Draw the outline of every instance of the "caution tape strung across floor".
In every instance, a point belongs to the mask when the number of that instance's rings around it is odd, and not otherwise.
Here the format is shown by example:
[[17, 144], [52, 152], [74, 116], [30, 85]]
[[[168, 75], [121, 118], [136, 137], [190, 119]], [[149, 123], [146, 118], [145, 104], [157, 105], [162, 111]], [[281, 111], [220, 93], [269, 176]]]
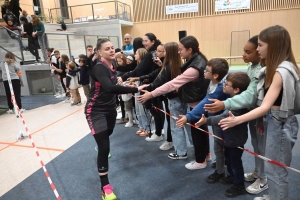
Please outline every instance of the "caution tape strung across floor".
[[[244, 151], [257, 157], [275, 165], [289, 169], [298, 173], [300, 173], [300, 170], [290, 167], [284, 164], [274, 160], [268, 158], [260, 155], [256, 153], [251, 151], [248, 149], [240, 147], [236, 147]], [[186, 124], [192, 127], [202, 131], [213, 137], [217, 138], [221, 140], [225, 140], [224, 139], [217, 136], [211, 133], [200, 128], [198, 128], [194, 125], [189, 123]], [[169, 116], [175, 120], [178, 120], [178, 117], [173, 116], [169, 113], [168, 113], [161, 109], [154, 106], [153, 107], [153, 108], [164, 113]]]
[[9, 72], [7, 63], [5, 61], [5, 67], [9, 85], [11, 94], [11, 100], [13, 105], [14, 105], [16, 117], [20, 119], [22, 123], [23, 124], [27, 134], [31, 141], [32, 147], [33, 147], [43, 169], [46, 177], [55, 195], [57, 200], [61, 200], [61, 197], [60, 197], [54, 184], [51, 179], [49, 174], [41, 158], [33, 140], [29, 132], [29, 130], [27, 126], [20, 110], [16, 102], [14, 93], [11, 80], [10, 74]]

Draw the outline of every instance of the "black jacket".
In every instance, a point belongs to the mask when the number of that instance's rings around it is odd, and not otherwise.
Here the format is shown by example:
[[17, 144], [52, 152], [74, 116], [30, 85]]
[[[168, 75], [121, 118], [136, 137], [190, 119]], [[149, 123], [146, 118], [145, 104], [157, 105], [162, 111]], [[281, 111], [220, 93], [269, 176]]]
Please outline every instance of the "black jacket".
[[190, 82], [185, 84], [179, 88], [178, 95], [181, 101], [187, 103], [192, 103], [201, 101], [206, 95], [210, 80], [204, 78], [204, 71], [206, 67], [207, 63], [205, 59], [198, 53], [196, 53], [184, 64], [183, 64], [181, 68], [180, 67], [182, 73], [186, 70], [191, 67], [196, 69], [199, 73], [199, 77], [198, 81], [194, 82]]
[[20, 11], [22, 12], [22, 9], [21, 9], [19, 0], [11, 0], [9, 6], [9, 10], [10, 10], [17, 16], [18, 16]]
[[160, 67], [155, 63], [153, 61], [151, 51], [152, 51], [156, 50], [152, 47], [148, 52], [143, 59], [136, 68], [132, 71], [122, 76], [122, 80], [125, 81], [130, 77], [141, 77], [139, 76], [150, 74], [150, 73]]
[[37, 37], [33, 38], [32, 36], [33, 28], [32, 23], [28, 23], [27, 25], [23, 25], [24, 29], [24, 32], [26, 32], [28, 37], [28, 45], [29, 49], [39, 49], [40, 47], [38, 42], [38, 38]]
[[133, 60], [132, 63], [124, 65], [125, 66], [119, 66], [117, 67], [117, 71], [122, 72], [129, 72], [133, 70], [137, 67], [137, 61]]
[[[227, 129], [223, 131], [224, 139], [224, 146], [229, 147], [234, 147], [243, 146], [246, 142], [248, 138], [248, 131], [247, 122], [245, 122], [234, 127]], [[207, 125], [214, 125], [218, 126], [218, 124], [220, 121], [221, 120], [228, 117], [229, 116], [228, 112], [230, 111], [226, 110], [221, 114], [216, 116], [212, 116], [207, 118]], [[239, 116], [244, 114], [248, 112], [248, 110], [246, 109], [240, 109], [238, 110], [231, 110], [232, 114], [235, 116]]]
[[55, 71], [54, 73], [59, 75], [61, 78], [65, 78], [66, 76], [66, 71], [65, 73], [66, 68], [66, 64], [60, 61], [58, 57], [57, 62], [58, 63], [53, 63], [53, 65], [57, 68], [63, 70], [61, 71], [63, 72], [59, 73]]
[[4, 14], [6, 14], [6, 9], [9, 9], [9, 6], [7, 6], [5, 4], [1, 5], [1, 7], [2, 19], [4, 19]]
[[[171, 73], [169, 64], [167, 63], [163, 70], [161, 72], [159, 71], [156, 78], [155, 79], [149, 86], [147, 89], [148, 91], [152, 91], [166, 83], [172, 80], [171, 77]], [[168, 99], [172, 99], [179, 96], [177, 91], [173, 91], [171, 92], [166, 94], [166, 96]], [[146, 76], [143, 76], [143, 78], [145, 77], [146, 79]], [[139, 78], [142, 80], [142, 77]], [[156, 72], [155, 70], [154, 72]]]

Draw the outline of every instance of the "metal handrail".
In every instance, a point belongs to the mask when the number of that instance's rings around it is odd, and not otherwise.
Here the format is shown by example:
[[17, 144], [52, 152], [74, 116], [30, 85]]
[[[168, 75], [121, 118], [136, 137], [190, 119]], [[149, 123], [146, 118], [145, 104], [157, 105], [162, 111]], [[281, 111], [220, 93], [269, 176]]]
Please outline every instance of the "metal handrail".
[[[0, 47], [0, 48], [6, 51], [7, 52], [12, 52], [7, 49], [1, 46]], [[14, 54], [14, 56], [20, 59], [21, 60], [23, 59], [18, 56]]]
[[[12, 31], [1, 24], [0, 23], [0, 27], [1, 27], [14, 34], [17, 36], [19, 41], [21, 40], [21, 36], [18, 34]], [[24, 55], [22, 49], [21, 52], [21, 58], [18, 56], [14, 54], [14, 56], [18, 58], [24, 62]], [[8, 52], [11, 52], [5, 48], [1, 46], [0, 46], [2, 49]], [[22, 48], [20, 44], [19, 43], [20, 50]]]
[[20, 35], [7, 28], [1, 24], [0, 25], [1, 27], [14, 34], [18, 36], [19, 38], [20, 36]]
[[[129, 10], [129, 17], [130, 21], [132, 17], [131, 14], [131, 6], [125, 3], [118, 1], [106, 1], [104, 2], [93, 3], [87, 4], [74, 5], [72, 6], [64, 7], [62, 8], [67, 8], [67, 10], [70, 9], [70, 16], [72, 25], [74, 23], [72, 13], [72, 8], [82, 6], [86, 6], [90, 5], [92, 9], [93, 17], [93, 21], [95, 21], [95, 17], [93, 8], [94, 6], [95, 5], [109, 3], [115, 3], [115, 15], [111, 15], [117, 17], [118, 20], [119, 18], [119, 14], [118, 5], [121, 4], [127, 6], [128, 6]], [[52, 11], [54, 10], [63, 9], [59, 7], [60, 8], [51, 8], [49, 11], [49, 12], [52, 17]]]

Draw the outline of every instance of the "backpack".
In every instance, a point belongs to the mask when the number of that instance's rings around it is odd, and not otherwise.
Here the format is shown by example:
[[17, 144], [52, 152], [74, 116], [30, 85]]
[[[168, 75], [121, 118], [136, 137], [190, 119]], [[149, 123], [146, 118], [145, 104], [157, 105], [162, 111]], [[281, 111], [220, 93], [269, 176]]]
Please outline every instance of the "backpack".
[[[300, 80], [298, 76], [298, 79], [295, 79], [295, 83], [294, 87], [295, 91], [294, 108], [294, 115], [299, 114], [300, 114]], [[279, 68], [283, 68], [287, 69], [291, 74], [293, 78], [294, 77], [292, 73], [289, 69], [290, 67], [294, 67], [290, 65], [293, 63], [286, 61], [282, 62], [278, 67]], [[298, 65], [297, 67], [299, 68]]]

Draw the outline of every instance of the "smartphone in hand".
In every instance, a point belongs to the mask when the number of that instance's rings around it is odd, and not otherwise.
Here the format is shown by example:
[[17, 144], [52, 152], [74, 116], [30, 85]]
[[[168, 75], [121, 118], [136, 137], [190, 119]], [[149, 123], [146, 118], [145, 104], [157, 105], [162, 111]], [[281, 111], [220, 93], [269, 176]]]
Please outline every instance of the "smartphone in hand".
[[151, 52], [153, 60], [155, 61], [157, 59], [156, 52], [154, 51]]

